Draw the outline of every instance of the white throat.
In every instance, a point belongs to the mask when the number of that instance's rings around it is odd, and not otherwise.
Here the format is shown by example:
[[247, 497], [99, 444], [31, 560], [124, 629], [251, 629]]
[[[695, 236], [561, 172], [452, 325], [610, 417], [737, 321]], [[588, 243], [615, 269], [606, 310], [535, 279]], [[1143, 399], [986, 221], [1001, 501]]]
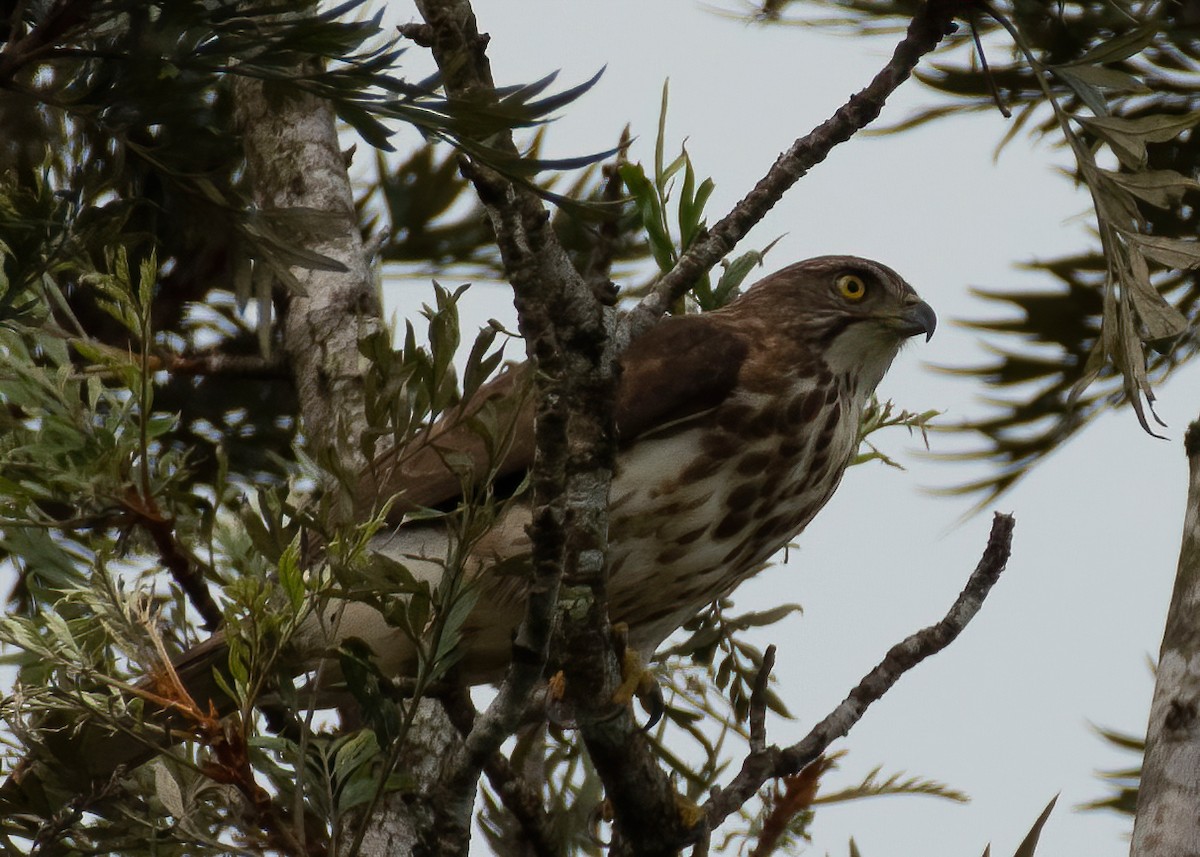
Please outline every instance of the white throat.
[[826, 351], [824, 357], [826, 363], [835, 376], [851, 377], [857, 379], [858, 394], [865, 398], [873, 393], [899, 352], [902, 342], [898, 341], [894, 333], [865, 324], [857, 324], [848, 328], [835, 339]]

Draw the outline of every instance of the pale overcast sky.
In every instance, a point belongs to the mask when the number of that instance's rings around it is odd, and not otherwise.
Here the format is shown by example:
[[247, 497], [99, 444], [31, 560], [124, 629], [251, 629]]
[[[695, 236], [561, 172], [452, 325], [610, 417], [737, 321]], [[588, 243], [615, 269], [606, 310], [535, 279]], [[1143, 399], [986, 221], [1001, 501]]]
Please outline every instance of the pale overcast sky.
[[[1126, 411], [1106, 415], [996, 504], [1017, 516], [1013, 560], [982, 613], [953, 647], [909, 674], [837, 748], [851, 751], [827, 787], [853, 784], [875, 765], [941, 780], [973, 796], [966, 807], [925, 798], [890, 798], [819, 811], [811, 853], [845, 854], [852, 834], [866, 857], [978, 855], [990, 840], [995, 855], [1011, 854], [1049, 798], [1062, 792], [1038, 853], [1058, 857], [1113, 857], [1127, 853], [1128, 823], [1115, 815], [1075, 812], [1074, 806], [1107, 794], [1093, 771], [1135, 764], [1093, 735], [1088, 723], [1142, 732], [1153, 686], [1146, 655], [1156, 655], [1175, 568], [1187, 485], [1181, 433], [1200, 410], [1200, 367], [1193, 366], [1159, 390], [1159, 413], [1168, 424], [1167, 442], [1146, 436]], [[899, 36], [858, 39], [813, 29], [749, 27], [689, 2], [479, 0], [476, 10], [498, 83], [526, 82], [558, 69], [563, 87], [584, 80], [607, 64], [602, 81], [549, 129], [547, 154], [576, 155], [610, 145], [627, 121], [637, 137], [629, 158], [651, 163], [662, 81], [671, 78], [670, 151], [685, 139], [699, 173], [715, 179], [710, 222], [729, 209], [792, 140], [823, 120], [880, 68]], [[879, 392], [911, 410], [942, 409], [948, 422], [980, 412], [983, 389], [929, 371], [926, 363], [960, 365], [984, 358], [975, 334], [950, 323], [992, 311], [967, 295], [967, 287], [1014, 288], [1038, 284], [1013, 264], [1088, 247], [1088, 199], [1054, 170], [1065, 156], [1048, 145], [1016, 140], [995, 163], [994, 148], [1008, 126], [997, 112], [944, 122], [894, 138], [857, 138], [839, 148], [794, 189], [740, 249], [758, 248], [783, 234], [763, 273], [816, 254], [849, 253], [876, 258], [900, 271], [935, 308], [943, 322], [931, 343], [915, 343], [903, 353]], [[806, 609], [770, 631], [778, 647], [779, 690], [798, 720], [769, 723], [772, 741], [794, 742], [835, 705], [891, 644], [942, 616], [978, 559], [991, 521], [989, 512], [960, 521], [972, 501], [931, 497], [927, 489], [966, 482], [967, 471], [922, 459], [916, 443], [899, 430], [879, 441], [909, 469], [855, 467], [785, 565], [766, 572], [737, 591], [739, 610], [798, 600]], [[504, 289], [484, 286], [468, 293], [467, 324], [512, 315]], [[882, 121], [894, 124], [936, 96], [911, 82], [887, 105]], [[403, 312], [428, 299], [427, 290], [390, 290], [393, 308]], [[392, 4], [389, 14], [407, 21], [404, 4]], [[934, 435], [935, 450], [956, 442]]]

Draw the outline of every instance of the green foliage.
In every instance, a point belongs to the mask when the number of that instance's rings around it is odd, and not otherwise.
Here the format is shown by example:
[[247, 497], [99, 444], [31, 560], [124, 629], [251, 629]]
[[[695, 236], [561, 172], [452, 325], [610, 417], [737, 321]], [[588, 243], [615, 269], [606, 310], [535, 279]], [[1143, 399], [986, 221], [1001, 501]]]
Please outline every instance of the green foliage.
[[942, 414], [937, 410], [929, 410], [919, 413], [903, 410], [897, 411], [892, 401], [879, 402], [874, 396], [862, 415], [859, 431], [859, 451], [851, 462], [851, 466], [876, 461], [900, 469], [905, 469], [900, 464], [876, 447], [868, 438], [876, 432], [888, 428], [901, 426], [906, 428], [911, 436], [914, 431], [919, 432], [926, 449], [928, 449], [927, 433], [931, 427], [931, 421]]
[[[155, 534], [169, 529], [171, 544], [221, 589], [229, 656], [216, 679], [242, 712], [240, 727], [215, 732], [210, 714], [184, 703], [177, 728], [197, 741], [77, 805], [89, 813], [36, 822], [17, 816], [4, 822], [3, 835], [24, 839], [37, 835], [80, 850], [131, 851], [131, 830], [140, 829], [165, 853], [221, 853], [230, 793], [213, 779], [243, 793], [250, 787], [237, 771], [239, 758], [271, 784], [271, 797], [241, 831], [274, 830], [284, 808], [299, 807], [316, 842], [335, 835], [346, 813], [375, 801], [384, 790], [407, 787], [392, 771], [422, 694], [452, 669], [463, 622], [473, 603], [474, 591], [461, 580], [464, 558], [493, 521], [496, 503], [473, 493], [450, 522], [454, 537], [445, 577], [437, 586], [415, 581], [405, 568], [368, 551], [381, 519], [330, 531], [325, 501], [300, 501], [295, 492], [316, 481], [301, 458], [290, 469], [294, 492], [262, 486], [251, 504], [243, 501], [243, 488], [224, 479], [199, 484], [189, 473], [186, 456], [160, 441], [171, 424], [156, 418], [146, 355], [77, 342], [102, 371], [78, 372], [66, 336], [11, 319], [0, 330], [5, 366], [0, 392], [9, 419], [0, 438], [0, 549], [21, 575], [22, 611], [0, 619], [0, 636], [22, 673], [18, 690], [0, 708], [11, 734], [48, 761], [64, 749], [42, 731], [53, 718], [83, 722], [89, 732], [121, 731], [150, 755], [156, 732], [139, 726], [140, 710], [165, 691], [135, 683], [139, 677], [171, 671], [169, 654], [195, 642], [179, 580], [163, 575], [164, 547]], [[288, 642], [312, 607], [336, 597], [369, 601], [417, 642], [418, 671], [402, 693], [350, 644], [341, 662], [345, 685], [357, 695], [370, 729], [331, 737], [295, 721], [283, 735], [263, 737], [256, 704], [295, 712], [310, 706], [306, 688], [293, 686]], [[420, 338], [411, 326], [399, 353], [378, 342], [363, 344], [378, 351], [371, 398], [377, 436], [408, 441], [462, 397], [451, 360], [459, 341], [456, 293], [435, 286], [435, 304], [426, 308], [427, 329]], [[112, 274], [95, 280], [103, 309], [126, 327], [132, 342], [149, 342], [146, 298], [156, 275], [152, 256], [135, 276], [121, 258], [111, 261]], [[476, 386], [498, 367], [497, 330], [487, 327], [472, 350], [464, 371]], [[149, 803], [152, 821], [109, 814], [110, 799], [122, 805], [134, 795]], [[477, 419], [500, 457], [508, 440], [501, 424], [484, 414]], [[315, 534], [323, 540], [322, 560], [306, 549]], [[48, 795], [62, 793], [47, 767]], [[24, 321], [49, 319], [25, 312]]]
[[1094, 727], [1098, 735], [1110, 745], [1134, 755], [1139, 763], [1134, 767], [1100, 772], [1099, 777], [1115, 792], [1109, 796], [1085, 803], [1080, 808], [1090, 810], [1111, 810], [1131, 818], [1136, 814], [1138, 794], [1142, 770], [1140, 763], [1145, 753], [1145, 741], [1143, 737], [1102, 728]]
[[[438, 94], [437, 81], [407, 82], [395, 73], [403, 53], [353, 1], [306, 16], [277, 16], [275, 3], [68, 1], [9, 5], [0, 31], [11, 34], [0, 59], [0, 160], [0, 557], [20, 579], [0, 634], [21, 680], [0, 710], [15, 745], [9, 763], [31, 748], [47, 783], [43, 812], [0, 820], [3, 845], [92, 853], [214, 854], [318, 851], [386, 793], [412, 787], [397, 765], [422, 695], [453, 678], [465, 620], [476, 598], [465, 560], [501, 509], [493, 469], [514, 441], [511, 411], [489, 405], [459, 421], [482, 442], [489, 464], [446, 459], [465, 489], [457, 509], [414, 509], [411, 517], [443, 516], [453, 539], [437, 586], [369, 549], [393, 498], [370, 496], [357, 516], [335, 515], [336, 492], [310, 496], [332, 476], [354, 491], [360, 477], [304, 455], [294, 392], [268, 356], [279, 350], [272, 305], [299, 292], [293, 267], [331, 269], [339, 264], [307, 248], [328, 222], [317, 211], [255, 209], [233, 123], [233, 79], [263, 80], [277, 98], [303, 92], [325, 98], [377, 156], [358, 203], [364, 233], [378, 233], [382, 261], [453, 278], [501, 273], [485, 218], [446, 143], [576, 212], [601, 212], [600, 226], [558, 213], [552, 224], [579, 270], [629, 274], [650, 257], [664, 271], [704, 233], [713, 180], [699, 176], [685, 149], [667, 161], [665, 88], [653, 170], [625, 163], [566, 180], [543, 172], [585, 166], [621, 149], [577, 159], [542, 159], [540, 131], [520, 157], [484, 143], [506, 128], [537, 128], [595, 81], [552, 93], [553, 77], [501, 90], [494, 101], [457, 102]], [[1178, 223], [1195, 184], [1182, 179], [1194, 134], [1175, 134], [1195, 113], [1164, 63], [1171, 35], [1130, 30], [1104, 53], [1085, 43], [1065, 52], [1029, 41], [1053, 77], [1048, 94], [1023, 63], [1007, 95], [1032, 105], [1052, 96], [1082, 146], [1080, 174], [1094, 185], [1119, 267], [1067, 263], [1073, 293], [1037, 318], [1040, 336], [1075, 349], [1050, 371], [1009, 361], [1012, 383], [1054, 376], [1063, 384], [1044, 414], [1071, 398], [1085, 417], [1091, 400], [1077, 385], [1088, 354], [1132, 357], [1151, 345], [1150, 378], [1192, 353], [1161, 293], [1188, 319], [1194, 315], [1193, 281], [1149, 269], [1193, 259]], [[688, 797], [701, 798], [747, 750], [749, 704], [764, 658], [741, 634], [777, 622], [799, 607], [738, 615], [723, 601], [687, 625], [688, 635], [656, 665], [668, 699], [665, 717], [649, 739]], [[448, 416], [499, 371], [510, 334], [493, 322], [463, 351], [457, 304], [466, 288], [435, 285], [422, 325], [406, 323], [398, 349], [387, 332], [362, 340], [367, 431], [354, 441], [380, 471], [402, 463], [434, 420]], [[352, 641], [325, 675], [294, 680], [289, 647], [304, 616], [343, 600], [370, 603], [413, 642], [414, 672], [403, 682], [387, 679]], [[509, 761], [535, 784], [563, 848], [591, 854], [600, 786], [578, 741], [551, 728], [520, 734]], [[171, 658], [200, 637], [196, 593], [213, 590], [230, 651], [214, 677], [241, 711], [223, 720], [178, 695]], [[53, 780], [73, 773], [60, 737], [118, 733], [153, 762], [81, 791]], [[804, 841], [816, 803], [895, 793], [959, 796], [935, 782], [875, 772], [817, 797], [782, 820], [792, 845]], [[689, 308], [714, 309], [730, 301], [765, 251], [745, 253], [696, 286]], [[861, 460], [893, 462], [866, 438], [897, 424], [924, 432], [932, 413], [896, 412], [889, 402], [865, 414]], [[338, 732], [303, 714], [325, 692], [353, 695], [362, 724]], [[730, 840], [740, 848], [755, 840], [781, 803], [765, 792]], [[518, 828], [494, 794], [485, 793], [482, 829], [498, 846]], [[251, 360], [247, 376], [210, 376], [181, 369], [210, 357]], [[142, 717], [166, 705], [179, 743], [164, 753]], [[388, 159], [398, 122], [421, 139], [406, 158]], [[913, 6], [843, 3], [856, 17]], [[1115, 154], [1117, 170], [1085, 163], [1100, 144]], [[1106, 344], [1099, 320], [1115, 313], [1125, 332]], [[765, 706], [784, 717], [787, 710], [768, 686]], [[1165, 95], [1159, 103], [1133, 84], [1137, 78]], [[1147, 55], [1152, 69], [1124, 67]]]
[[[667, 664], [676, 663], [676, 659], [686, 658], [710, 671], [715, 688], [725, 694], [739, 725], [746, 722], [752, 690], [764, 658], [761, 651], [737, 636], [749, 628], [769, 626], [802, 609], [798, 604], [783, 604], [769, 610], [733, 616], [726, 615], [733, 605], [728, 598], [714, 603], [705, 611], [683, 625], [683, 630], [689, 635], [684, 641], [659, 653], [657, 660]], [[774, 693], [767, 690], [766, 701], [769, 709], [782, 716], [790, 716], [783, 704]]]
[[[665, 161], [668, 84], [664, 82], [656, 145], [653, 177], [648, 176], [643, 165], [625, 163], [620, 166], [620, 175], [636, 206], [651, 254], [662, 273], [670, 271], [684, 251], [705, 233], [704, 209], [715, 187], [711, 178], [704, 178], [698, 182], [694, 167], [685, 147], [669, 164]], [[775, 242], [759, 251], [749, 251], [732, 260], [722, 261], [723, 272], [714, 287], [708, 272], [699, 277], [692, 292], [696, 307], [703, 312], [718, 308], [737, 297], [740, 285], [754, 267], [762, 264], [762, 259]], [[672, 235], [669, 211], [675, 180], [682, 169], [683, 177], [675, 205], [678, 239]], [[671, 310], [676, 313], [686, 311], [683, 303]]]
[[[1036, 848], [1042, 831], [1049, 818], [1057, 800], [1057, 796], [1052, 799], [1039, 816], [1021, 842], [1014, 853], [1014, 857], [1035, 857]], [[863, 857], [863, 853], [852, 838], [849, 843], [849, 857]], [[983, 857], [990, 857], [992, 851], [989, 843], [983, 853]]]
[[[446, 276], [503, 279], [504, 271], [484, 209], [468, 181], [460, 175], [457, 153], [447, 150], [438, 158], [439, 149], [447, 149], [432, 141], [414, 150], [406, 160], [394, 161], [377, 152], [373, 182], [356, 201], [366, 231], [379, 233], [379, 257], [388, 267], [387, 274], [419, 272]], [[611, 193], [610, 166], [599, 172], [590, 166], [568, 183], [563, 173], [553, 172], [537, 179], [540, 190], [561, 199], [576, 200], [594, 209], [588, 218], [576, 217], [576, 208], [557, 207], [552, 222], [557, 237], [579, 270], [589, 271], [598, 246], [605, 243], [604, 254], [611, 266], [610, 276], [626, 279], [636, 277], [648, 252], [640, 221], [632, 207]], [[527, 156], [537, 160], [545, 138], [544, 127], [538, 130], [525, 150]], [[606, 214], [599, 227], [592, 221], [597, 210]]]
[[[553, 728], [539, 726], [519, 731], [511, 758], [514, 769], [526, 773], [532, 781], [540, 783], [547, 815], [551, 822], [554, 841], [561, 843], [561, 854], [599, 856], [606, 852], [598, 832], [601, 806], [604, 799], [603, 787], [586, 753], [571, 736]], [[512, 815], [504, 809], [493, 789], [484, 787], [481, 791], [483, 807], [477, 815], [480, 828], [494, 853], [501, 855], [512, 853], [514, 844], [523, 843], [525, 834]]]

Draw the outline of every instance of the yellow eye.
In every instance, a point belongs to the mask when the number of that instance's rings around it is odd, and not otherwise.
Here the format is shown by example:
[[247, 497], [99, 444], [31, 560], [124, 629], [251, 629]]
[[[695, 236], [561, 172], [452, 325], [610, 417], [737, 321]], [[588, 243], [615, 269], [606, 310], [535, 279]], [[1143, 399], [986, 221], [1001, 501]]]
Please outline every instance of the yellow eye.
[[858, 276], [851, 274], [846, 274], [839, 277], [836, 281], [836, 286], [841, 296], [850, 301], [859, 301], [866, 295], [866, 286], [863, 280]]

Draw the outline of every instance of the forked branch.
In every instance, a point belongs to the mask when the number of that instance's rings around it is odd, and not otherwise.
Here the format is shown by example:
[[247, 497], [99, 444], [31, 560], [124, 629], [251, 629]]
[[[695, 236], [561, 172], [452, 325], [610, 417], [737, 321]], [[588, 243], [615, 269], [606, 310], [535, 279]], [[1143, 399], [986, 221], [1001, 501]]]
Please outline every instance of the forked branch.
[[950, 645], [979, 611], [985, 599], [1005, 568], [1009, 557], [1015, 520], [1012, 515], [996, 513], [987, 545], [979, 562], [964, 588], [947, 613], [939, 622], [915, 633], [891, 648], [881, 662], [854, 687], [844, 701], [810, 731], [800, 742], [783, 749], [773, 746], [747, 755], [741, 770], [729, 785], [710, 799], [704, 806], [709, 829], [713, 829], [748, 800], [770, 779], [797, 773], [822, 755], [833, 741], [845, 735], [861, 718], [869, 706], [891, 689], [903, 675], [925, 659]]

